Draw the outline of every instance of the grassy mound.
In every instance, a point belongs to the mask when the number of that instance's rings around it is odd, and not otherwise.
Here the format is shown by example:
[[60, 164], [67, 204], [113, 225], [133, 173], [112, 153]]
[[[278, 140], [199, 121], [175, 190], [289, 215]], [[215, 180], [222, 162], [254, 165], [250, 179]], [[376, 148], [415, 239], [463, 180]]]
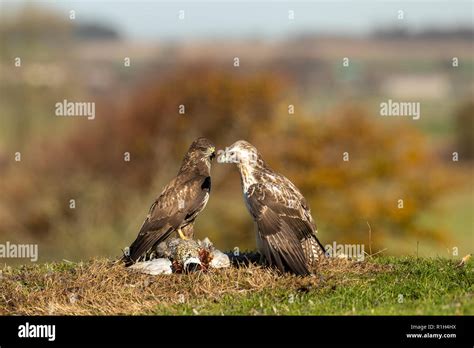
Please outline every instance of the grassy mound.
[[328, 315], [387, 314], [391, 315], [432, 314], [474, 314], [473, 262], [469, 261], [465, 266], [458, 267], [458, 261], [443, 259], [422, 259], [411, 257], [396, 258], [383, 256], [370, 258], [362, 262], [334, 259], [325, 260], [317, 276], [303, 278], [290, 275], [280, 275], [276, 271], [251, 264], [206, 272], [153, 276], [137, 273], [107, 259], [96, 259], [81, 263], [60, 262], [17, 267], [4, 267], [1, 272], [0, 291], [0, 314], [5, 315], [120, 315], [221, 315]]

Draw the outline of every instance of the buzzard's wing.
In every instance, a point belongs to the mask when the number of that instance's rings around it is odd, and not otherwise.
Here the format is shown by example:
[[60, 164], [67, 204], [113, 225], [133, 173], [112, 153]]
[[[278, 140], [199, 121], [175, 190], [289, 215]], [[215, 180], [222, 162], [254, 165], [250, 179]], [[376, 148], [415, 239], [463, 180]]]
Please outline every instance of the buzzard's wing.
[[281, 175], [275, 174], [278, 180], [281, 180], [280, 187], [283, 187], [283, 193], [285, 196], [290, 198], [293, 203], [295, 202], [299, 205], [298, 210], [301, 214], [301, 218], [308, 223], [312, 231], [311, 235], [307, 235], [302, 242], [302, 244], [308, 263], [312, 265], [321, 257], [325, 257], [325, 248], [316, 236], [317, 231], [317, 227], [311, 215], [310, 209], [304, 197], [295, 185], [287, 178]]
[[164, 240], [184, 223], [193, 221], [198, 213], [203, 209], [207, 201], [209, 195], [210, 177], [198, 176], [194, 176], [180, 184], [176, 178], [167, 185], [161, 194], [152, 205], [136, 239], [130, 247], [130, 257], [131, 261], [136, 261], [144, 254], [150, 250], [154, 245], [158, 244]]
[[297, 196], [292, 191], [290, 187], [279, 185], [277, 181], [276, 183], [261, 183], [250, 186], [246, 196], [248, 207], [256, 222], [262, 249], [264, 255], [270, 264], [275, 264], [282, 271], [289, 270], [296, 274], [303, 275], [310, 275], [304, 250], [301, 242], [307, 239], [314, 237], [314, 227], [312, 223], [305, 218], [305, 213]]

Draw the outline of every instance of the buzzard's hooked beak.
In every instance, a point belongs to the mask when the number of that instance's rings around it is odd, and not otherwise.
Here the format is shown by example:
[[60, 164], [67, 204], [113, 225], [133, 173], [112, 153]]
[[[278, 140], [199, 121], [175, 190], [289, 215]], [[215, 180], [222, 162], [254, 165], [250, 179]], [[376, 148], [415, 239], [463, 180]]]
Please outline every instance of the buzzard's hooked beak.
[[216, 154], [215, 147], [211, 147], [210, 150], [210, 156], [211, 162], [216, 156]]

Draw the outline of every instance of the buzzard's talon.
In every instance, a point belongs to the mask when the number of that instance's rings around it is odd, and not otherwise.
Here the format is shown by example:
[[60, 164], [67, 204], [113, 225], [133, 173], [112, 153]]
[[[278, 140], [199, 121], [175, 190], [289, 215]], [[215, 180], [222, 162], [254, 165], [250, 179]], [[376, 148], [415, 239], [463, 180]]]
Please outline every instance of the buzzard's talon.
[[183, 240], [189, 240], [189, 238], [185, 236], [181, 229], [178, 229], [178, 233], [179, 237]]

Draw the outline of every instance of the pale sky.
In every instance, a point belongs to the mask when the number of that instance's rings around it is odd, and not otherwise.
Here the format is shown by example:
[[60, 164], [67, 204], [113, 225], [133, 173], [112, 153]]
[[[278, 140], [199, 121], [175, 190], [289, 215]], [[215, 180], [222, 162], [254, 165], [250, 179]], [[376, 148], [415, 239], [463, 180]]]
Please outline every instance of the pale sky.
[[[90, 22], [96, 21], [110, 24], [126, 37], [137, 39], [176, 39], [200, 37], [278, 37], [310, 32], [317, 33], [354, 34], [359, 35], [369, 32], [375, 28], [381, 28], [389, 26], [405, 27], [414, 30], [419, 30], [427, 27], [450, 28], [461, 25], [473, 27], [473, 0], [409, 1], [344, 0], [322, 1], [153, 1], [86, 1], [0, 0], [3, 8], [15, 8], [27, 3], [33, 3], [38, 6], [51, 8], [67, 17], [70, 10], [76, 10], [77, 21]], [[288, 10], [293, 10], [296, 15], [293, 21], [288, 20]], [[177, 16], [180, 10], [185, 10], [185, 20], [179, 20]], [[403, 22], [397, 19], [399, 9], [404, 11]]]

